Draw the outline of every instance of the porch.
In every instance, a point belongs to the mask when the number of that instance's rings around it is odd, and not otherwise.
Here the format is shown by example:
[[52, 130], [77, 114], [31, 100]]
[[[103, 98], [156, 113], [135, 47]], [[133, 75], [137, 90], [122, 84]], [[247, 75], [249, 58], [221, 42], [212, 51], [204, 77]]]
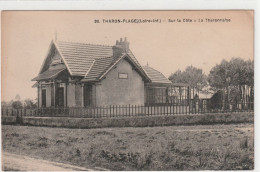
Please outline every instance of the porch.
[[54, 81], [41, 81], [37, 84], [38, 100], [38, 107], [42, 108], [55, 107], [84, 107], [93, 106], [93, 92], [92, 88], [93, 84], [85, 83], [65, 82], [53, 80]]

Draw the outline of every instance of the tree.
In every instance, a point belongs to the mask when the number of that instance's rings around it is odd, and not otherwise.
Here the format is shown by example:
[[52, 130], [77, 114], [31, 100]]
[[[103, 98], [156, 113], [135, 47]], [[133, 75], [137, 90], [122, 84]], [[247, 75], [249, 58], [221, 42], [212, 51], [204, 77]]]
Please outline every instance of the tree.
[[226, 87], [230, 82], [231, 75], [230, 70], [231, 70], [230, 65], [226, 60], [221, 60], [223, 61], [219, 64], [218, 64], [212, 68], [208, 76], [208, 81], [211, 87], [216, 90], [225, 89]]
[[185, 81], [183, 77], [184, 77], [182, 70], [181, 72], [181, 70], [177, 70], [174, 74], [171, 74], [170, 78], [169, 76], [169, 80], [170, 80], [174, 83], [186, 83], [186, 79]]
[[185, 71], [178, 70], [173, 74], [169, 77], [169, 81], [170, 80], [174, 83], [184, 83], [189, 85], [192, 90], [193, 94], [193, 98], [196, 90], [197, 95], [207, 84], [207, 78], [205, 74], [203, 73], [202, 69], [197, 68], [192, 66], [188, 66], [185, 70]]
[[4, 108], [11, 107], [12, 106], [12, 102], [2, 101], [1, 103], [1, 107], [6, 107]]
[[26, 99], [25, 102], [25, 107], [26, 109], [37, 108], [37, 104], [36, 106], [37, 103], [34, 103], [33, 100], [29, 99]]
[[23, 106], [21, 102], [22, 101], [16, 100], [18, 101], [14, 101], [12, 104], [12, 107], [16, 109], [23, 108]]
[[[208, 81], [210, 85], [215, 91], [217, 90], [221, 90], [224, 92], [223, 99], [223, 108], [224, 106], [225, 100], [232, 102], [234, 98], [239, 99], [237, 95], [240, 95], [241, 98], [245, 100], [249, 98], [245, 94], [253, 90], [254, 84], [254, 62], [250, 60], [246, 61], [240, 58], [232, 58], [230, 61], [222, 60], [222, 62], [213, 67], [210, 72], [208, 76]], [[225, 99], [225, 94], [227, 97], [227, 99]]]
[[20, 95], [18, 94], [16, 94], [15, 99], [16, 100], [20, 101]]

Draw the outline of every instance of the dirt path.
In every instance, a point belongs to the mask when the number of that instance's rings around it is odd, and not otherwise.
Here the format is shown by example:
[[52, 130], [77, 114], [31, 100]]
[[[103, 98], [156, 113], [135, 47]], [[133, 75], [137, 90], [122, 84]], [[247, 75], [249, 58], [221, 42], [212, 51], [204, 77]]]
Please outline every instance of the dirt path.
[[25, 156], [18, 155], [6, 152], [3, 152], [2, 155], [2, 159], [3, 165], [2, 170], [18, 171], [88, 171], [103, 170], [101, 169], [94, 169], [96, 170], [91, 169], [87, 169], [83, 167], [80, 167], [66, 164], [62, 163], [53, 162], [45, 160], [37, 159]]

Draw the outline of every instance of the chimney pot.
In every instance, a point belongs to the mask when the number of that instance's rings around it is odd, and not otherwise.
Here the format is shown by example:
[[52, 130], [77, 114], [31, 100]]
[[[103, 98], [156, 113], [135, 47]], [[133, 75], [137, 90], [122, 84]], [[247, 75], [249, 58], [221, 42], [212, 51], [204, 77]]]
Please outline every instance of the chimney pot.
[[123, 42], [123, 38], [120, 38], [120, 43], [117, 39], [116, 44], [117, 45], [113, 46], [113, 56], [115, 57], [119, 57], [119, 56], [123, 54], [121, 53], [125, 53], [129, 52], [129, 41], [128, 43], [126, 36]]

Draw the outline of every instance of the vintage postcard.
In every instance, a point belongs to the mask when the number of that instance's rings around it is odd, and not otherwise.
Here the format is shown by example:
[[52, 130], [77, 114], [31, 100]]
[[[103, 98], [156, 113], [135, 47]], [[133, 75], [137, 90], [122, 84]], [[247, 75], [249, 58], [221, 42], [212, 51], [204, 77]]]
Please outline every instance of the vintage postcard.
[[1, 70], [1, 110], [2, 132], [2, 170], [13, 171], [83, 171], [90, 170], [129, 171], [224, 170], [254, 170], [254, 160], [254, 10], [165, 10], [163, 11], [2, 11], [1, 20]]

